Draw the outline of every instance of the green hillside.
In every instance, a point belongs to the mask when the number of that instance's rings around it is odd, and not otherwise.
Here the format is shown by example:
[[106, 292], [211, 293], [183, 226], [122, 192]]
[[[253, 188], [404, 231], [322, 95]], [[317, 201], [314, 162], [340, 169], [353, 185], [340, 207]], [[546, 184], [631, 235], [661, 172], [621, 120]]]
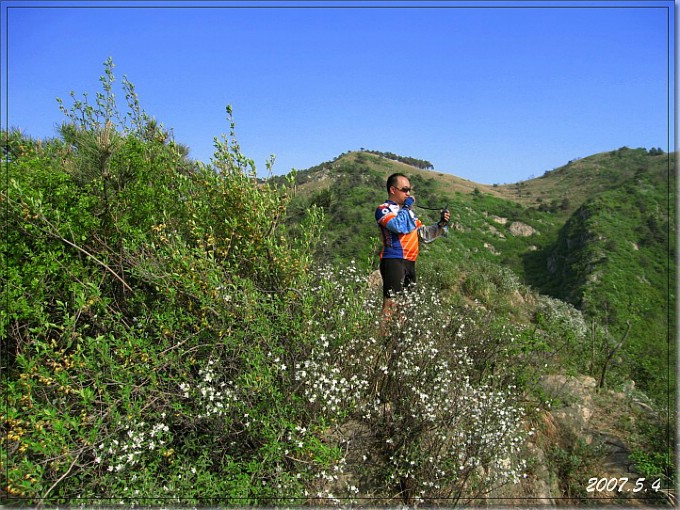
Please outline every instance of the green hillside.
[[[630, 375], [652, 394], [662, 395], [675, 386], [675, 368], [664, 355], [668, 346], [674, 344], [675, 320], [674, 282], [676, 277], [675, 264], [675, 197], [667, 192], [675, 187], [675, 175], [670, 173], [664, 181], [661, 174], [640, 169], [634, 176], [623, 183], [590, 199], [573, 214], [563, 228], [548, 257], [550, 277], [544, 280], [543, 290], [574, 304], [593, 320], [605, 325], [615, 337], [622, 337], [630, 322], [630, 339], [621, 352], [622, 364], [628, 365]], [[659, 372], [671, 375], [669, 379], [659, 376]], [[670, 357], [674, 357], [674, 350], [670, 350]]]
[[571, 303], [583, 312], [587, 320], [606, 329], [608, 338], [598, 340], [606, 345], [623, 335], [630, 320], [632, 329], [620, 355], [617, 381], [631, 378], [661, 401], [666, 401], [674, 384], [674, 310], [675, 194], [674, 155], [659, 154], [653, 150], [625, 148], [572, 162], [541, 177], [510, 186], [483, 186], [449, 175], [405, 165], [393, 159], [366, 152], [352, 152], [294, 175], [296, 190], [289, 220], [293, 225], [297, 214], [314, 206], [324, 210], [324, 240], [316, 256], [339, 265], [354, 261], [367, 270], [376, 270], [380, 244], [373, 215], [375, 207], [385, 199], [384, 183], [389, 174], [400, 171], [410, 176], [419, 217], [426, 223], [438, 220], [438, 212], [418, 208], [419, 203], [433, 208], [448, 206], [452, 213], [452, 227], [447, 239], [424, 247], [421, 263], [437, 273], [439, 267], [450, 267], [449, 287], [458, 289], [471, 263], [497, 264], [512, 271], [523, 283], [545, 294]]
[[[386, 199], [385, 180], [392, 172], [403, 172], [409, 176], [419, 204], [433, 208], [448, 206], [457, 233], [446, 246], [455, 257], [469, 252], [493, 259], [490, 249], [484, 249], [484, 243], [500, 243], [500, 236], [492, 228], [498, 225], [491, 216], [506, 217], [512, 220], [524, 219], [545, 222], [541, 215], [503, 197], [494, 187], [481, 185], [455, 176], [420, 169], [370, 153], [351, 152], [313, 168], [295, 173], [296, 195], [292, 203], [291, 223], [295, 223], [295, 214], [315, 205], [325, 211], [325, 250], [322, 255], [332, 260], [345, 261], [353, 258], [363, 267], [375, 267], [375, 256], [380, 249], [374, 217], [375, 208]], [[418, 209], [420, 217], [424, 222], [436, 222], [440, 216], [437, 211]], [[526, 244], [512, 239], [511, 244]], [[424, 248], [437, 250], [436, 245]], [[274, 178], [275, 183], [283, 178]]]
[[668, 185], [667, 175], [674, 167], [674, 157], [664, 153], [658, 149], [634, 149], [623, 147], [616, 150], [573, 160], [562, 166], [546, 172], [540, 177], [512, 184], [497, 186], [506, 198], [519, 202], [526, 206], [552, 211], [561, 210], [572, 212], [584, 202], [595, 195], [620, 185], [634, 177], [637, 172], [642, 171], [655, 175], [664, 185]]

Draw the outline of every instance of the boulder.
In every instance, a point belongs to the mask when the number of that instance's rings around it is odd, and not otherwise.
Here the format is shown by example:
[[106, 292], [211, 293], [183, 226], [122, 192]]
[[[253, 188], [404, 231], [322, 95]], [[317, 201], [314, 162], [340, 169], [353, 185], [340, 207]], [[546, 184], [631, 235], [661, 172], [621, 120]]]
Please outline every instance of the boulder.
[[527, 237], [535, 234], [538, 232], [534, 228], [522, 222], [517, 221], [510, 224], [509, 229], [510, 233], [515, 236]]

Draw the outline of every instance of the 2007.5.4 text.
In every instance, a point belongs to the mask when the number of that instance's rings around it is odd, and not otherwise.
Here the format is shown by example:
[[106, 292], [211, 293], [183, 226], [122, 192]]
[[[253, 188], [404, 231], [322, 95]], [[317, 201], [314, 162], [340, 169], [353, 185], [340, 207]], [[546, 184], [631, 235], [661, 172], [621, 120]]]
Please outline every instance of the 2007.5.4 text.
[[645, 484], [646, 478], [639, 478], [632, 480], [626, 477], [616, 478], [603, 478], [593, 477], [588, 480], [588, 484], [586, 490], [588, 492], [630, 492], [637, 493], [641, 491], [646, 492], [650, 488], [656, 493], [661, 487], [661, 479], [656, 479], [650, 484]]

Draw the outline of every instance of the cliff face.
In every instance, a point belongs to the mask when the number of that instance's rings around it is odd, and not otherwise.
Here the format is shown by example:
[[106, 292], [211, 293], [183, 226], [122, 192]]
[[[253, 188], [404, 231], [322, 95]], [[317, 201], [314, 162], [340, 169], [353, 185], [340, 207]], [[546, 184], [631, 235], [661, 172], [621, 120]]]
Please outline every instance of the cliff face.
[[598, 239], [598, 235], [591, 227], [591, 219], [596, 215], [596, 211], [588, 205], [584, 205], [577, 210], [565, 224], [561, 230], [557, 241], [548, 259], [547, 266], [548, 271], [552, 276], [557, 295], [561, 298], [578, 306], [581, 304], [583, 287], [589, 279], [592, 279], [601, 256], [594, 252]]

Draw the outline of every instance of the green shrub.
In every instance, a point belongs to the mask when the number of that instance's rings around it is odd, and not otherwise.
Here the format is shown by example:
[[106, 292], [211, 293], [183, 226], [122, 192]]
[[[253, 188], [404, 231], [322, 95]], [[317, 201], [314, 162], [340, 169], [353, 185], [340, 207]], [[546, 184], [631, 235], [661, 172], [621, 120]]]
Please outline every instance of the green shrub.
[[312, 413], [289, 372], [307, 354], [310, 334], [307, 324], [316, 313], [309, 288], [311, 252], [321, 218], [312, 209], [297, 238], [288, 237], [281, 221], [288, 199], [284, 193], [254, 180], [254, 165], [242, 155], [233, 135], [217, 142], [212, 166], [190, 165], [164, 131], [139, 110], [132, 110], [137, 124], [123, 127], [113, 102], [110, 67], [96, 105], [76, 102], [62, 131], [64, 139], [20, 154], [4, 165], [10, 186], [1, 194], [6, 204], [10, 250], [3, 250], [2, 343], [11, 367], [3, 376], [8, 411], [3, 421], [3, 490], [16, 502], [68, 504], [84, 499], [108, 502], [134, 497], [147, 504], [160, 504], [168, 499], [196, 503], [215, 497], [249, 503], [272, 503], [281, 498], [305, 497], [305, 487], [315, 482], [316, 467], [330, 469], [338, 452], [319, 440], [332, 416]]

